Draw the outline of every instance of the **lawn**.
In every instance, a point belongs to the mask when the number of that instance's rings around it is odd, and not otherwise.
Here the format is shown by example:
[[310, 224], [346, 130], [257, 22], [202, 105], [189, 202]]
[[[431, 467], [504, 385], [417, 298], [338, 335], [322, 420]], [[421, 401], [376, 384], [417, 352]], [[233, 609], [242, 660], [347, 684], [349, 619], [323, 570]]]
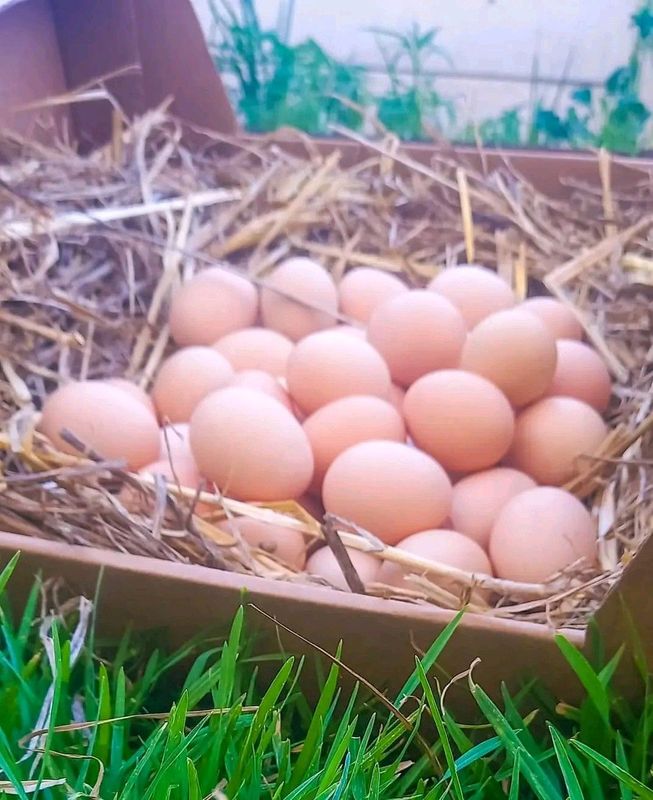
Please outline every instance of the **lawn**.
[[[561, 707], [531, 686], [513, 699], [506, 692], [497, 706], [469, 675], [468, 684], [478, 708], [478, 725], [458, 724], [449, 711], [432, 669], [460, 618], [455, 619], [417, 664], [398, 696], [391, 701], [366, 686], [349, 693], [341, 689], [342, 662], [336, 656], [323, 677], [320, 699], [312, 708], [298, 686], [299, 673], [317, 666], [282, 654], [253, 655], [246, 631], [246, 609], [239, 610], [225, 639], [199, 639], [172, 653], [159, 646], [161, 635], [126, 635], [114, 645], [96, 640], [91, 603], [77, 600], [64, 605], [55, 617], [42, 613], [48, 588], [36, 583], [24, 607], [11, 614], [6, 593], [15, 561], [0, 576], [2, 599], [0, 670], [0, 767], [4, 774], [0, 788], [6, 795], [56, 798], [91, 797], [149, 800], [182, 798], [319, 800], [498, 799], [581, 800], [653, 798], [651, 774], [651, 706], [648, 675], [641, 674], [646, 690], [638, 707], [627, 705], [609, 687], [620, 655], [597, 671], [562, 638], [559, 643], [587, 691], [581, 708]], [[263, 681], [257, 675], [262, 664], [272, 668], [273, 678]]]

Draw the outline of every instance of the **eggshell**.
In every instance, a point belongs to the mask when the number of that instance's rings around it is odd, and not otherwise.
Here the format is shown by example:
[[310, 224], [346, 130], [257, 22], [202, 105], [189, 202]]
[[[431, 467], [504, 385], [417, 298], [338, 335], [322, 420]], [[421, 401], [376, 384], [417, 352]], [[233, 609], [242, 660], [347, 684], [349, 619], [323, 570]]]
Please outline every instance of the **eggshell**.
[[285, 526], [268, 523], [245, 517], [241, 517], [230, 521], [225, 525], [230, 528], [236, 528], [244, 541], [252, 547], [259, 549], [271, 555], [284, 564], [299, 571], [303, 570], [306, 559], [306, 546], [301, 533]]
[[491, 531], [498, 514], [510, 499], [523, 491], [535, 488], [535, 482], [526, 474], [510, 468], [500, 467], [468, 475], [453, 486], [451, 519], [453, 528], [472, 539], [485, 549], [488, 545]]
[[302, 425], [311, 445], [315, 462], [315, 468], [312, 489], [319, 491], [328, 468], [339, 454], [355, 444], [370, 440], [381, 439], [400, 442], [404, 442], [406, 434], [403, 419], [397, 411], [389, 402], [373, 396], [351, 396], [337, 400], [322, 407], [308, 418]]
[[230, 332], [254, 325], [258, 311], [258, 294], [254, 286], [245, 278], [220, 268], [211, 268], [199, 273], [178, 289], [172, 297], [169, 318], [171, 336], [178, 345], [210, 345]]
[[351, 336], [355, 338], [366, 340], [367, 336], [366, 329], [362, 327], [356, 327], [352, 325], [341, 324], [335, 329], [340, 333], [342, 333]]
[[162, 427], [160, 431], [160, 441], [161, 445], [160, 449], [159, 460], [170, 461], [174, 463], [175, 459], [193, 459], [189, 441], [189, 426], [185, 423], [176, 423], [168, 425]]
[[490, 539], [490, 555], [497, 575], [504, 579], [536, 583], [544, 581], [559, 571], [583, 558], [586, 566], [595, 564], [597, 539], [595, 526], [588, 511], [578, 499], [564, 490], [551, 487], [539, 487], [519, 494], [505, 505], [495, 522]]
[[224, 337], [214, 344], [214, 348], [225, 357], [236, 371], [253, 370], [262, 370], [276, 377], [285, 377], [288, 358], [293, 348], [293, 344], [290, 339], [275, 331], [255, 327], [236, 331]]
[[[312, 554], [307, 560], [306, 573], [325, 579], [334, 587], [346, 591], [350, 590], [343, 573], [332, 551], [327, 547], [323, 547]], [[380, 562], [375, 557], [363, 552], [347, 548], [350, 559], [356, 571], [364, 586], [377, 580], [380, 567]]]
[[214, 482], [223, 493], [236, 499], [266, 501], [293, 499], [299, 497], [307, 490], [313, 475], [313, 457], [309, 442], [300, 424], [278, 401], [254, 390], [237, 387], [230, 387], [208, 395], [196, 408], [190, 421], [190, 441], [192, 450], [201, 473]]
[[579, 340], [583, 338], [583, 329], [578, 319], [570, 307], [551, 297], [535, 297], [524, 301], [519, 308], [535, 315], [556, 339], [566, 339]]
[[[444, 529], [435, 529], [419, 532], [408, 537], [396, 545], [397, 549], [425, 559], [472, 573], [486, 575], [493, 575], [492, 566], [484, 550], [475, 542], [457, 531]], [[387, 560], [380, 569], [379, 582], [397, 586], [404, 586], [404, 577], [407, 573], [406, 568]], [[431, 578], [442, 585], [447, 586], [447, 580], [431, 575]], [[458, 591], [453, 584], [453, 591]], [[417, 569], [414, 574], [420, 574]], [[424, 573], [429, 578], [429, 572]]]
[[149, 395], [144, 390], [134, 383], [126, 379], [120, 378], [114, 378], [106, 381], [109, 384], [122, 389], [130, 395], [134, 399], [138, 401], [154, 415], [156, 415], [156, 411], [153, 403]]
[[[153, 476], [162, 475], [167, 484], [175, 487], [180, 487], [195, 490], [201, 487], [206, 491], [210, 488], [203, 485], [203, 480], [192, 457], [176, 457], [172, 465], [167, 458], [153, 463], [139, 470], [139, 474]], [[154, 505], [152, 497], [148, 502], [145, 495], [138, 493], [133, 487], [126, 487], [120, 494], [124, 504], [131, 511], [145, 514], [152, 513]], [[216, 508], [212, 504], [197, 502], [193, 509], [195, 513], [201, 516], [211, 513]], [[194, 501], [194, 498], [174, 498], [182, 505], [189, 508]]]
[[368, 340], [383, 356], [388, 365], [393, 381], [403, 386], [408, 386], [423, 375], [434, 370], [457, 366], [465, 339], [466, 329], [464, 321], [458, 310], [446, 299], [433, 292], [425, 290], [413, 290], [401, 294], [383, 303], [372, 313], [368, 328]]
[[188, 421], [198, 403], [210, 393], [227, 385], [233, 377], [233, 369], [224, 356], [209, 347], [194, 346], [180, 349], [163, 362], [157, 374], [152, 389], [152, 396], [160, 419], [174, 423]]
[[408, 390], [404, 403], [404, 414], [410, 436], [419, 447], [432, 456], [447, 470], [458, 472], [485, 469], [499, 462], [509, 449], [514, 431], [514, 414], [508, 401], [498, 388], [480, 376], [458, 370], [443, 370], [423, 376]]
[[532, 476], [538, 483], [556, 486], [564, 484], [571, 479], [582, 465], [578, 460], [583, 455], [593, 455], [607, 436], [607, 427], [598, 413], [589, 405], [573, 398], [563, 397], [544, 398], [528, 408], [517, 417], [513, 443], [507, 458], [510, 464]]
[[386, 300], [408, 291], [407, 286], [397, 277], [382, 270], [361, 267], [351, 270], [346, 273], [338, 285], [339, 302], [342, 313], [351, 318], [362, 322], [367, 323], [375, 309]]
[[129, 469], [135, 470], [157, 459], [160, 447], [159, 430], [154, 416], [144, 407], [143, 403], [134, 399], [124, 389], [99, 381], [84, 381], [71, 383], [61, 387], [47, 397], [44, 403], [39, 428], [61, 452], [80, 455], [76, 449], [61, 438], [60, 434], [65, 428], [83, 443], [105, 459], [125, 461]]
[[366, 394], [387, 398], [390, 390], [390, 377], [388, 369], [382, 357], [368, 342], [356, 339], [334, 330], [321, 332], [310, 335], [297, 344], [288, 361], [287, 375], [288, 387], [291, 395], [305, 413], [309, 414], [328, 403], [345, 396], [357, 394]]
[[293, 341], [297, 341], [314, 332], [334, 326], [337, 321], [338, 298], [336, 286], [331, 277], [319, 264], [307, 258], [290, 258], [277, 267], [266, 280], [266, 285], [261, 294], [261, 308], [264, 325], [283, 334]]
[[570, 396], [585, 402], [601, 413], [607, 409], [612, 391], [612, 382], [604, 362], [592, 348], [579, 341], [559, 339], [557, 343], [557, 364], [552, 382], [547, 392], [547, 396]]
[[541, 322], [528, 312], [517, 310], [497, 312], [487, 317], [470, 332], [462, 352], [460, 365], [462, 369], [481, 375], [495, 384], [507, 397], [512, 404], [517, 407], [525, 405], [539, 398], [546, 392], [552, 381], [556, 365], [556, 341]]
[[359, 525], [390, 545], [418, 531], [439, 526], [449, 513], [451, 501], [451, 483], [441, 466], [426, 454], [401, 443], [386, 441], [370, 441], [357, 444], [341, 453], [330, 466], [324, 479], [322, 496], [326, 511]]
[[230, 381], [230, 385], [259, 391], [277, 400], [290, 411], [293, 411], [291, 400], [288, 394], [278, 380], [268, 373], [260, 370], [244, 370], [235, 374]]
[[462, 265], [444, 270], [431, 281], [428, 288], [447, 298], [460, 311], [468, 329], [472, 329], [483, 319], [496, 312], [509, 309], [515, 305], [516, 299], [511, 287], [495, 272], [477, 265]]
[[403, 414], [403, 405], [406, 393], [404, 389], [396, 384], [392, 383], [390, 389], [388, 398], [391, 403], [397, 410], [401, 414]]

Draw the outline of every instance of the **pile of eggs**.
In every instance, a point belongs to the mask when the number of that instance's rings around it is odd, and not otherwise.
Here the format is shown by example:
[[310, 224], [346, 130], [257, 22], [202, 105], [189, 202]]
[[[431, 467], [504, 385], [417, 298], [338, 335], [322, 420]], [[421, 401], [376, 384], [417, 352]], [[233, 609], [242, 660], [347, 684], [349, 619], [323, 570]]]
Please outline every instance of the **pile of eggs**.
[[[244, 277], [219, 268], [207, 269], [183, 284], [170, 300], [169, 329], [177, 348], [159, 367], [149, 394], [123, 379], [65, 384], [45, 400], [39, 429], [62, 451], [76, 452], [64, 429], [105, 459], [123, 459], [131, 469], [189, 487], [215, 486], [228, 498], [252, 502], [296, 500], [316, 515], [325, 510], [405, 552], [455, 568], [514, 581], [540, 582], [575, 564], [591, 565], [596, 560], [596, 531], [590, 512], [562, 487], [576, 472], [578, 458], [596, 451], [608, 432], [602, 417], [611, 396], [611, 380], [599, 355], [582, 340], [582, 329], [572, 310], [552, 298], [535, 298], [518, 303], [509, 285], [492, 271], [473, 265], [445, 269], [425, 289], [411, 289], [391, 273], [365, 268], [349, 270], [337, 285], [326, 270], [308, 258], [291, 258], [272, 270], [260, 291]], [[324, 547], [307, 558], [304, 537], [294, 530], [241, 517], [228, 523], [251, 545], [272, 554], [290, 567], [324, 577], [332, 586], [347, 587], [332, 551]], [[349, 556], [364, 583], [377, 581], [400, 587], [406, 575], [400, 566], [352, 549]]]

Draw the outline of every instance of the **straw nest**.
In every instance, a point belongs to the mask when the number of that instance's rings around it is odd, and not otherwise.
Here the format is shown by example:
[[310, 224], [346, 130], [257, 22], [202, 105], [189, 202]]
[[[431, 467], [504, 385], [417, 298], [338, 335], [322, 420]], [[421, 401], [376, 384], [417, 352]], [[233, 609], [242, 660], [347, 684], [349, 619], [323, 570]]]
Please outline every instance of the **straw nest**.
[[[209, 135], [191, 148], [184, 143], [180, 124], [159, 110], [129, 126], [117, 127], [113, 143], [83, 158], [65, 147], [48, 148], [5, 134], [0, 145], [0, 530], [299, 582], [312, 582], [263, 552], [250, 550], [229, 530], [228, 517], [240, 514], [281, 521], [315, 539], [325, 536], [337, 555], [340, 542], [404, 564], [412, 574], [403, 590], [374, 585], [367, 592], [455, 609], [464, 603], [484, 613], [560, 625], [584, 625], [647, 535], [652, 511], [653, 380], [650, 296], [653, 283], [653, 196], [650, 176], [633, 168], [632, 187], [626, 194], [611, 190], [609, 156], [599, 154], [601, 189], [573, 185], [571, 198], [563, 202], [545, 198], [506, 165], [499, 171], [476, 170], [445, 149], [427, 165], [414, 162], [392, 138], [363, 143], [369, 156], [352, 168], [343, 166], [337, 150], [325, 156], [298, 134], [292, 156], [272, 141], [239, 144]], [[569, 488], [589, 503], [598, 519], [601, 567], [594, 572], [573, 568], [544, 585], [518, 584], [454, 570], [388, 548], [344, 521], [331, 518], [321, 525], [292, 503], [263, 507], [199, 495], [216, 507], [210, 521], [192, 514], [197, 497], [127, 474], [120, 464], [57, 453], [34, 431], [44, 394], [68, 379], [129, 376], [147, 388], [168, 346], [166, 308], [169, 295], [182, 279], [208, 264], [243, 270], [260, 283], [273, 265], [289, 254], [308, 254], [320, 260], [338, 277], [349, 266], [366, 265], [402, 274], [410, 284], [421, 286], [446, 264], [474, 260], [494, 267], [511, 282], [519, 296], [547, 291], [574, 307], [590, 340], [608, 364], [616, 384], [616, 400], [608, 413], [612, 432], [599, 453], [578, 463], [578, 475]], [[153, 496], [154, 513], [148, 517], [129, 514], [117, 497], [125, 481]], [[349, 568], [350, 586], [359, 585]]]

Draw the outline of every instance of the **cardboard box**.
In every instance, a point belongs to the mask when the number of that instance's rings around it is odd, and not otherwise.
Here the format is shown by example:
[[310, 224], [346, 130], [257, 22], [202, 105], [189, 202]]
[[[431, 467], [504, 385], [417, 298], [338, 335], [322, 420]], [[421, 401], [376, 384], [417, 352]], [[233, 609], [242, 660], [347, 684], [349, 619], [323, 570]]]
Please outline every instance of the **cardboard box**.
[[[49, 138], [57, 131], [66, 133], [86, 148], [111, 136], [113, 106], [105, 99], [52, 106], [41, 101], [79, 87], [105, 86], [128, 115], [139, 114], [174, 95], [173, 111], [194, 126], [237, 135], [236, 119], [210, 57], [189, 0], [21, 0], [0, 4], [0, 123], [26, 135]], [[343, 638], [345, 663], [388, 692], [397, 689], [413, 667], [415, 654], [428, 646], [452, 617], [450, 611], [290, 584], [213, 570], [0, 533], [0, 559], [6, 562], [17, 549], [23, 553], [13, 588], [18, 597], [37, 574], [65, 577], [72, 590], [94, 596], [99, 582], [99, 624], [104, 633], [120, 633], [128, 623], [143, 627], [165, 626], [177, 642], [209, 626], [225, 628], [239, 602], [253, 603], [331, 653]], [[563, 700], [573, 703], [580, 689], [560, 655], [552, 631], [542, 625], [469, 615], [464, 619], [441, 663], [451, 675], [465, 670], [476, 657], [482, 660], [475, 674], [494, 693], [502, 680], [515, 688], [523, 676], [538, 676]], [[653, 655], [653, 617], [647, 580], [653, 564], [653, 539], [635, 559], [593, 620], [609, 652], [630, 641], [632, 621], [648, 656]], [[591, 154], [507, 150], [486, 153], [490, 169], [507, 160], [542, 191], [557, 197], [566, 194], [570, 180], [600, 184], [597, 159]], [[620, 159], [613, 162], [613, 184], [626, 186], [651, 173], [651, 161]], [[346, 161], [354, 162], [367, 153], [362, 145], [324, 140], [317, 143], [325, 151], [341, 147]], [[250, 626], [267, 633], [267, 643], [275, 647], [277, 633], [268, 621], [251, 609]], [[409, 155], [427, 164], [436, 149], [428, 144], [408, 147]], [[619, 678], [627, 692], [637, 690], [630, 663], [626, 658]], [[288, 634], [279, 634], [285, 649], [306, 652], [306, 647]], [[579, 630], [567, 634], [577, 646], [589, 648], [589, 636]], [[466, 147], [456, 150], [480, 167], [479, 153]], [[280, 145], [292, 148], [297, 143], [280, 136]]]

